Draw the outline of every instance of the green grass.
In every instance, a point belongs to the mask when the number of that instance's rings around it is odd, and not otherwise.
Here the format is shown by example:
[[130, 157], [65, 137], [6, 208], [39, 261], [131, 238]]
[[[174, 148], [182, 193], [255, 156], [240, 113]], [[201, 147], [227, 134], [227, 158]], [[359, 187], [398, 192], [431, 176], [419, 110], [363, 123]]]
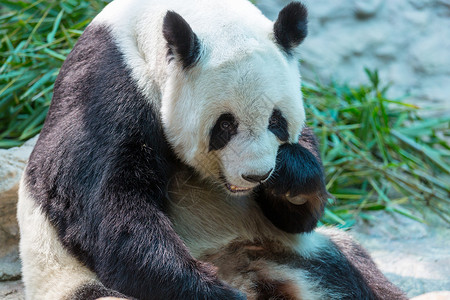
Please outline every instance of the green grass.
[[53, 84], [63, 61], [73, 46], [85, 27], [107, 2], [103, 1], [83, 1], [79, 0], [59, 1], [44, 0], [32, 1], [14, 1], [0, 0], [0, 33], [1, 38], [0, 51], [0, 148], [7, 148], [20, 145], [25, 141], [39, 132], [46, 115], [52, 95]]
[[[304, 92], [310, 121], [319, 138], [330, 191], [336, 198], [336, 202], [328, 207], [322, 222], [348, 227], [352, 225], [356, 216], [369, 219], [368, 210], [384, 210], [393, 211], [420, 220], [419, 209], [427, 204], [438, 214], [449, 222], [450, 170], [449, 128], [450, 117], [432, 118], [420, 118], [417, 113], [420, 109], [404, 102], [386, 98], [386, 87], [382, 86], [376, 72], [367, 72], [372, 84], [355, 88], [340, 84], [323, 85], [317, 82], [304, 84]], [[20, 145], [40, 131], [52, 96], [53, 84], [63, 61], [86, 26], [108, 1], [83, 1], [79, 0], [59, 1], [8, 1], [0, 0], [0, 31], [1, 35], [0, 54], [0, 148], [8, 148]], [[404, 203], [412, 203], [415, 207], [414, 212], [405, 209]]]
[[[385, 98], [388, 86], [381, 86], [378, 73], [365, 70], [371, 82], [369, 86], [352, 87], [337, 84], [327, 85], [305, 83], [303, 90], [311, 124], [315, 129], [321, 145], [321, 151], [327, 175], [327, 187], [337, 200], [335, 205], [329, 206], [323, 219], [324, 223], [339, 224], [344, 227], [352, 225], [356, 215], [363, 218], [371, 218], [365, 211], [376, 210], [384, 210], [396, 212], [423, 222], [419, 213], [423, 205], [427, 205], [437, 214], [450, 223], [450, 183], [450, 148], [448, 142], [450, 138], [450, 116], [427, 118], [421, 118], [417, 112], [424, 112], [417, 107], [402, 101]], [[408, 210], [400, 204], [411, 203], [414, 211]]]

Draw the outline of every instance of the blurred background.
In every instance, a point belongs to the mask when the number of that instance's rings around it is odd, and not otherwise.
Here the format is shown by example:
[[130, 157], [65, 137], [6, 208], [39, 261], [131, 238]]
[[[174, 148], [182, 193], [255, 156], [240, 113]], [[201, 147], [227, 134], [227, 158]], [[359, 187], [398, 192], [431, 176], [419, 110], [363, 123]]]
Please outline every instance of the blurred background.
[[[305, 0], [309, 13], [309, 35], [301, 46], [303, 89], [309, 124], [318, 135], [327, 178], [327, 186], [335, 199], [331, 199], [321, 223], [348, 229], [368, 248], [385, 274], [411, 296], [438, 290], [450, 290], [450, 257], [447, 244], [450, 236], [450, 0], [351, 0], [343, 1]], [[17, 188], [21, 173], [44, 121], [52, 96], [53, 84], [63, 61], [89, 22], [110, 1], [0, 0], [0, 299], [19, 299], [23, 298], [17, 249], [18, 233], [15, 217]], [[280, 9], [290, 2], [282, 0], [252, 0], [268, 18], [275, 20]]]
[[[379, 70], [380, 76], [385, 83], [392, 83], [388, 96], [399, 98], [407, 96], [409, 101], [426, 108], [430, 108], [442, 114], [450, 112], [450, 0], [354, 0], [340, 1], [318, 0], [304, 0], [309, 9], [309, 34], [303, 45], [303, 74], [306, 78], [323, 80], [327, 83], [331, 80], [353, 84], [363, 84], [368, 82], [362, 67]], [[290, 1], [284, 0], [257, 0], [256, 3], [269, 18], [275, 19], [279, 10]]]

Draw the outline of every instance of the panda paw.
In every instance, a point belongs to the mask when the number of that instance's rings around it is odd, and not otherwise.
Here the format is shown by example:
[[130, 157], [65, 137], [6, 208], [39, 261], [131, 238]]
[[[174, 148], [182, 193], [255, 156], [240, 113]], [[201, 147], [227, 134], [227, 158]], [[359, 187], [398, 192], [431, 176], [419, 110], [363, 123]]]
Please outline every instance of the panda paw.
[[317, 225], [318, 221], [322, 215], [324, 210], [325, 204], [329, 196], [325, 186], [323, 172], [320, 159], [316, 157], [307, 149], [301, 145], [297, 144], [287, 144], [280, 146], [277, 158], [277, 162], [274, 175], [257, 190], [255, 199], [264, 214], [275, 226], [284, 231], [291, 233], [311, 232]]
[[295, 205], [302, 205], [309, 201], [318, 200], [326, 200], [329, 196], [326, 190], [323, 171], [320, 161], [306, 148], [298, 144], [285, 144], [280, 147], [277, 156], [277, 163], [274, 174], [264, 185], [266, 192], [270, 192], [272, 195], [284, 198], [291, 203]]
[[291, 233], [309, 232], [314, 229], [323, 213], [329, 195], [326, 188], [320, 159], [315, 156], [306, 148], [298, 144], [286, 144], [279, 147], [277, 158], [277, 162], [274, 175], [257, 190], [255, 199], [264, 214], [275, 226], [284, 231]]

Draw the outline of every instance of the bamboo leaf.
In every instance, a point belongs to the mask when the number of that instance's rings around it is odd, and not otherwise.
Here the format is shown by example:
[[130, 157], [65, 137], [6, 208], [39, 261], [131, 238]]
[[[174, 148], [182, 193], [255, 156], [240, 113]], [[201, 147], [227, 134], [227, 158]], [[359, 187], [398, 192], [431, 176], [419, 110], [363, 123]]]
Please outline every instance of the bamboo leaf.
[[48, 43], [52, 43], [56, 34], [56, 33], [59, 28], [60, 23], [63, 15], [64, 13], [64, 9], [62, 9], [58, 14], [53, 25], [52, 31], [47, 35], [47, 41]]
[[56, 77], [56, 74], [54, 70], [50, 70], [52, 71], [48, 72], [45, 74], [30, 87], [20, 98], [20, 100], [23, 100], [24, 99], [33, 93], [39, 88], [49, 81], [51, 79]]
[[438, 152], [428, 147], [429, 146], [422, 145], [409, 138], [396, 130], [392, 130], [392, 134], [400, 140], [408, 145], [417, 151], [421, 152], [431, 160], [438, 166], [444, 170], [447, 174], [450, 174], [450, 166], [446, 163], [443, 161]]

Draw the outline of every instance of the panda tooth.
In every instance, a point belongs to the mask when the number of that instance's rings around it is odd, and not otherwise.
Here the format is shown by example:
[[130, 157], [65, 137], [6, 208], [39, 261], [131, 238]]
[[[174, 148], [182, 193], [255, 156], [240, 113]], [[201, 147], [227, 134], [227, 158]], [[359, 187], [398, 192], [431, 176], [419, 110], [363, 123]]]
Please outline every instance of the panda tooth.
[[251, 189], [249, 188], [239, 187], [234, 185], [228, 184], [227, 185], [227, 186], [231, 191], [235, 192], [246, 191]]

